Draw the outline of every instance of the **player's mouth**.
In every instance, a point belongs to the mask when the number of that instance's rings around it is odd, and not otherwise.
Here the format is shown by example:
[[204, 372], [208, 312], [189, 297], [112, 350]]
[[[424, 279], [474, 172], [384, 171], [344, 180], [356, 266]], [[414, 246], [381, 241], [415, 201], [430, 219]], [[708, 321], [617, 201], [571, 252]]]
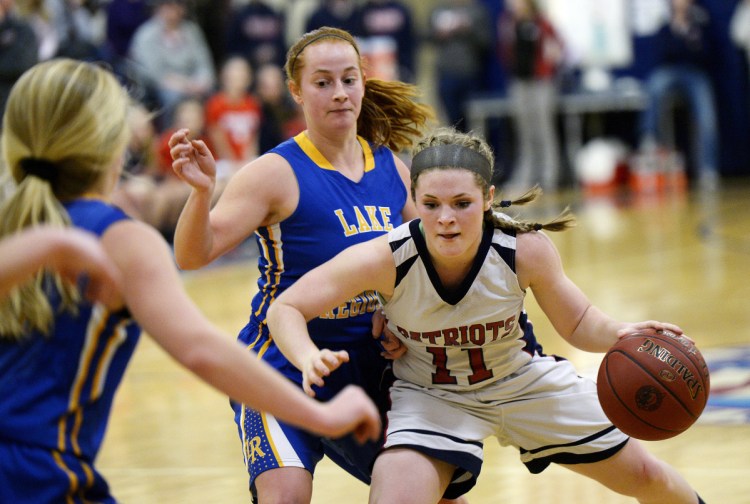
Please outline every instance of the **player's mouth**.
[[461, 234], [459, 233], [439, 233], [438, 236], [443, 239], [448, 240], [452, 240], [456, 238]]

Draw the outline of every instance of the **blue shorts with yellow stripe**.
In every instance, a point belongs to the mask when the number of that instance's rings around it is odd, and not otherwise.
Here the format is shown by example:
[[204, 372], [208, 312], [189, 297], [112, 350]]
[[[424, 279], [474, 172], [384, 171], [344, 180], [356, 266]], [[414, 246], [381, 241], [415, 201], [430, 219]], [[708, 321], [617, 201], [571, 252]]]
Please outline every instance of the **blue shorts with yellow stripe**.
[[[334, 440], [318, 436], [280, 421], [270, 414], [253, 410], [232, 402], [242, 446], [245, 463], [249, 476], [250, 490], [254, 489], [255, 478], [265, 471], [283, 467], [301, 467], [314, 474], [316, 465], [325, 455], [342, 468], [366, 484], [370, 484], [370, 477], [375, 458], [382, 448], [383, 442], [382, 436], [378, 441], [359, 445], [351, 435]], [[354, 384], [361, 386], [378, 406], [384, 419], [389, 405], [388, 391], [393, 379], [388, 361], [380, 356], [381, 349], [373, 339], [358, 345], [345, 347], [351, 359], [327, 377], [324, 387], [315, 387], [316, 398], [326, 402], [347, 385]], [[284, 359], [279, 350], [272, 343], [263, 354], [263, 359], [287, 376], [300, 376], [299, 371]], [[300, 378], [292, 380], [299, 384]]]

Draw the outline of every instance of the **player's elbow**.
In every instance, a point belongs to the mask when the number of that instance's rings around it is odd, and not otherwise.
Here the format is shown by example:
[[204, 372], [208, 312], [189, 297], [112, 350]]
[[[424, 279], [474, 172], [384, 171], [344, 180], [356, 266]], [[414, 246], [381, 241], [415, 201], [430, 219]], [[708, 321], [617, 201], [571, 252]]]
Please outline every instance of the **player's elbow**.
[[174, 255], [175, 261], [178, 267], [182, 270], [195, 270], [205, 266], [209, 262], [197, 257], [193, 254], [180, 253], [176, 246]]
[[188, 260], [182, 260], [175, 255], [175, 261], [179, 269], [184, 271], [200, 269], [200, 265], [198, 263]]
[[219, 352], [212, 351], [210, 345], [192, 345], [176, 357], [180, 364], [193, 373], [205, 380], [211, 381], [211, 377], [221, 370], [223, 364]]

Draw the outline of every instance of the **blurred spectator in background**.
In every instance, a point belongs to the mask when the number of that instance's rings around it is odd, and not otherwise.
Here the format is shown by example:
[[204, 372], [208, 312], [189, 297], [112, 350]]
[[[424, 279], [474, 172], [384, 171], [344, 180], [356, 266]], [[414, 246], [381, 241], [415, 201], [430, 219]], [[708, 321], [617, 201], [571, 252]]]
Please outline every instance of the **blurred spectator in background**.
[[0, 0], [0, 120], [5, 109], [5, 103], [12, 87], [23, 72], [30, 68], [37, 62], [38, 54], [38, 46], [36, 36], [30, 24], [14, 14], [15, 0]]
[[93, 0], [17, 0], [18, 14], [30, 23], [36, 33], [38, 42], [38, 59], [42, 61], [57, 57], [68, 57], [85, 60], [91, 60], [98, 59], [101, 55], [99, 48], [104, 42], [104, 28], [94, 21], [100, 13], [99, 3]]
[[155, 220], [150, 212], [153, 208], [152, 203], [157, 186], [162, 177], [158, 161], [158, 135], [153, 120], [153, 114], [141, 103], [134, 101], [131, 105], [128, 118], [128, 125], [130, 132], [130, 140], [127, 148], [120, 181], [112, 195], [113, 202], [131, 216], [140, 220], [151, 223]]
[[206, 39], [217, 71], [227, 56], [226, 49], [228, 31], [233, 14], [232, 6], [233, 0], [193, 0], [194, 4], [194, 18], [200, 27]]
[[[182, 128], [187, 128], [191, 139], [199, 139], [205, 142], [213, 152], [213, 145], [206, 133], [203, 101], [195, 98], [185, 98], [176, 105], [174, 112], [173, 121], [160, 135], [158, 141], [158, 160], [159, 174], [157, 180], [158, 187], [152, 192], [149, 215], [150, 223], [157, 228], [167, 240], [171, 243], [178, 218], [192, 188], [180, 180], [172, 170], [172, 161], [168, 140], [173, 133]], [[227, 179], [231, 174], [224, 171], [220, 172], [217, 164], [216, 183], [216, 199], [222, 191]]]
[[186, 98], [205, 99], [214, 88], [215, 82], [214, 64], [205, 37], [197, 24], [187, 18], [187, 0], [156, 0], [152, 16], [135, 31], [131, 44], [130, 55], [138, 83], [146, 90], [146, 95], [152, 97], [153, 105], [160, 110], [159, 129], [171, 124], [175, 106]]
[[60, 15], [59, 9], [55, 9], [59, 4], [56, 0], [52, 2], [47, 2], [44, 0], [17, 0], [17, 11], [20, 17], [27, 21], [32, 27], [36, 35], [38, 43], [38, 60], [43, 61], [53, 58], [59, 50], [61, 35], [56, 25], [56, 20]]
[[138, 27], [148, 20], [151, 14], [148, 0], [110, 0], [106, 7], [106, 32], [104, 48], [105, 59], [111, 64], [114, 71], [120, 78], [128, 79], [128, 70], [126, 60], [128, 56], [132, 38]]
[[[158, 229], [165, 238], [171, 242], [178, 217], [190, 192], [190, 187], [181, 182], [172, 171], [168, 140], [173, 132], [184, 127], [190, 129], [191, 138], [200, 139], [212, 145], [205, 134], [205, 128], [203, 103], [195, 99], [189, 98], [179, 103], [175, 110], [174, 121], [161, 136], [156, 129], [154, 122], [154, 114], [142, 104], [134, 103], [129, 114], [130, 141], [120, 182], [112, 195], [112, 202], [121, 208], [132, 217], [148, 223]], [[228, 179], [228, 174], [217, 172], [217, 199]]]
[[731, 20], [730, 29], [730, 35], [735, 44], [744, 50], [746, 54], [748, 65], [748, 70], [750, 70], [750, 0], [742, 0], [737, 5]]
[[260, 138], [259, 153], [263, 154], [283, 141], [303, 131], [307, 127], [300, 107], [293, 100], [287, 89], [282, 68], [276, 65], [268, 64], [260, 68], [256, 75], [256, 95], [261, 100], [262, 114], [262, 120]]
[[436, 46], [436, 59], [435, 66], [438, 94], [448, 123], [461, 131], [467, 131], [467, 126], [464, 115], [464, 106], [467, 99], [473, 94], [486, 88], [485, 84], [486, 80], [485, 72], [492, 46], [492, 28], [488, 13], [482, 4], [475, 0], [441, 0], [429, 15], [429, 38]]
[[319, 7], [320, 0], [295, 0], [292, 2], [287, 2], [285, 9], [285, 39], [287, 47], [291, 47], [305, 32], [307, 22], [312, 13]]
[[286, 57], [285, 30], [285, 21], [283, 13], [277, 11], [266, 3], [260, 0], [251, 0], [248, 4], [235, 8], [232, 15], [226, 42], [228, 55], [240, 55], [245, 57], [255, 72], [263, 65], [269, 63], [283, 65]]
[[353, 0], [320, 0], [320, 6], [312, 12], [306, 23], [306, 32], [326, 26], [342, 29], [357, 37], [360, 34], [359, 15], [356, 2]]
[[235, 56], [228, 59], [221, 68], [220, 79], [220, 89], [207, 100], [205, 105], [206, 131], [214, 148], [212, 152], [217, 160], [217, 166], [227, 164], [227, 169], [233, 172], [246, 163], [257, 157], [262, 115], [260, 102], [250, 91], [253, 73], [249, 63], [241, 56]]
[[700, 187], [706, 189], [715, 189], [719, 182], [718, 165], [718, 128], [713, 87], [707, 70], [712, 51], [706, 31], [710, 20], [706, 11], [690, 0], [671, 0], [671, 20], [658, 32], [659, 42], [655, 45], [661, 52], [659, 62], [646, 78], [645, 86], [648, 97], [648, 104], [641, 117], [640, 131], [641, 139], [641, 150], [647, 153], [665, 142], [661, 125], [673, 119], [668, 114], [672, 111], [675, 98], [684, 100], [691, 116], [695, 136], [690, 143], [693, 147], [692, 158], [695, 165], [695, 177]]
[[65, 57], [89, 61], [100, 60], [102, 56], [102, 47], [105, 41], [106, 23], [106, 14], [99, 0], [47, 0], [47, 4], [56, 4], [59, 11], [57, 19], [57, 24], [60, 35], [60, 45], [56, 57]]
[[130, 141], [127, 148], [125, 161], [123, 167], [123, 173], [128, 177], [140, 176], [144, 175], [152, 177], [156, 177], [161, 175], [158, 157], [158, 134], [154, 122], [154, 113], [150, 111], [141, 103], [133, 102], [128, 119], [128, 125], [130, 129]]
[[[395, 67], [395, 74], [391, 78], [408, 82], [416, 82], [415, 54], [417, 46], [417, 40], [415, 35], [411, 10], [401, 0], [369, 0], [360, 8], [360, 44], [363, 48], [370, 47], [373, 60], [379, 55], [375, 52], [380, 41], [388, 45], [384, 48], [393, 51], [393, 63]], [[377, 59], [372, 62], [377, 63]]]
[[556, 125], [556, 118], [558, 87], [557, 72], [563, 60], [563, 46], [560, 38], [551, 24], [543, 15], [534, 0], [509, 0], [499, 20], [498, 29], [501, 60], [509, 78], [509, 96], [513, 105], [518, 149], [518, 156], [510, 184], [520, 187], [529, 187], [537, 183], [547, 190], [553, 190], [558, 187], [560, 170], [560, 151]]
[[214, 146], [207, 134], [205, 117], [204, 102], [195, 98], [185, 98], [179, 102], [175, 108], [172, 122], [158, 134], [158, 157], [157, 161], [159, 174], [165, 178], [177, 178], [172, 169], [172, 159], [168, 142], [170, 136], [178, 130], [184, 128], [190, 129], [190, 139], [199, 139], [203, 141], [214, 151]]

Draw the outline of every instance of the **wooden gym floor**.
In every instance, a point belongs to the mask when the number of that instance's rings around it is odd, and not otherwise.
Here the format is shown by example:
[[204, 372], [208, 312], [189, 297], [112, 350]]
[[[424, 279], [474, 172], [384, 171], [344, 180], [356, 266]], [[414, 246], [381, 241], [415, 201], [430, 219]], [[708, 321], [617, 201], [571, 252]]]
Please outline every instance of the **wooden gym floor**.
[[[515, 209], [523, 216], [539, 220], [553, 215], [566, 205], [572, 206], [580, 225], [564, 233], [550, 233], [559, 248], [568, 274], [603, 310], [623, 320], [661, 319], [678, 323], [697, 342], [712, 366], [712, 356], [729, 353], [729, 361], [744, 348], [744, 356], [734, 360], [733, 368], [712, 369], [712, 399], [726, 397], [731, 408], [709, 407], [696, 425], [672, 440], [646, 443], [651, 451], [679, 469], [709, 504], [750, 504], [750, 424], [744, 422], [750, 417], [750, 359], [746, 348], [750, 346], [750, 181], [729, 180], [717, 193], [634, 198], [591, 197], [575, 193], [547, 195], [527, 208]], [[232, 503], [249, 502], [245, 473], [231, 411], [227, 399], [200, 382], [169, 359], [149, 338], [144, 336], [118, 395], [99, 466], [123, 503], [151, 504]], [[485, 464], [477, 486], [467, 495], [471, 504], [512, 503], [538, 503], [615, 504], [633, 502], [556, 466], [535, 477], [527, 473], [513, 448], [501, 448], [491, 439], [486, 442]], [[198, 305], [233, 338], [246, 319], [257, 273], [252, 258], [241, 259], [183, 275], [185, 283]], [[316, 474], [313, 503], [361, 503], [367, 501], [367, 488], [324, 459]], [[529, 295], [526, 305], [546, 352], [560, 354], [575, 362], [582, 374], [595, 375], [602, 354], [587, 354], [571, 348], [554, 334]]]

